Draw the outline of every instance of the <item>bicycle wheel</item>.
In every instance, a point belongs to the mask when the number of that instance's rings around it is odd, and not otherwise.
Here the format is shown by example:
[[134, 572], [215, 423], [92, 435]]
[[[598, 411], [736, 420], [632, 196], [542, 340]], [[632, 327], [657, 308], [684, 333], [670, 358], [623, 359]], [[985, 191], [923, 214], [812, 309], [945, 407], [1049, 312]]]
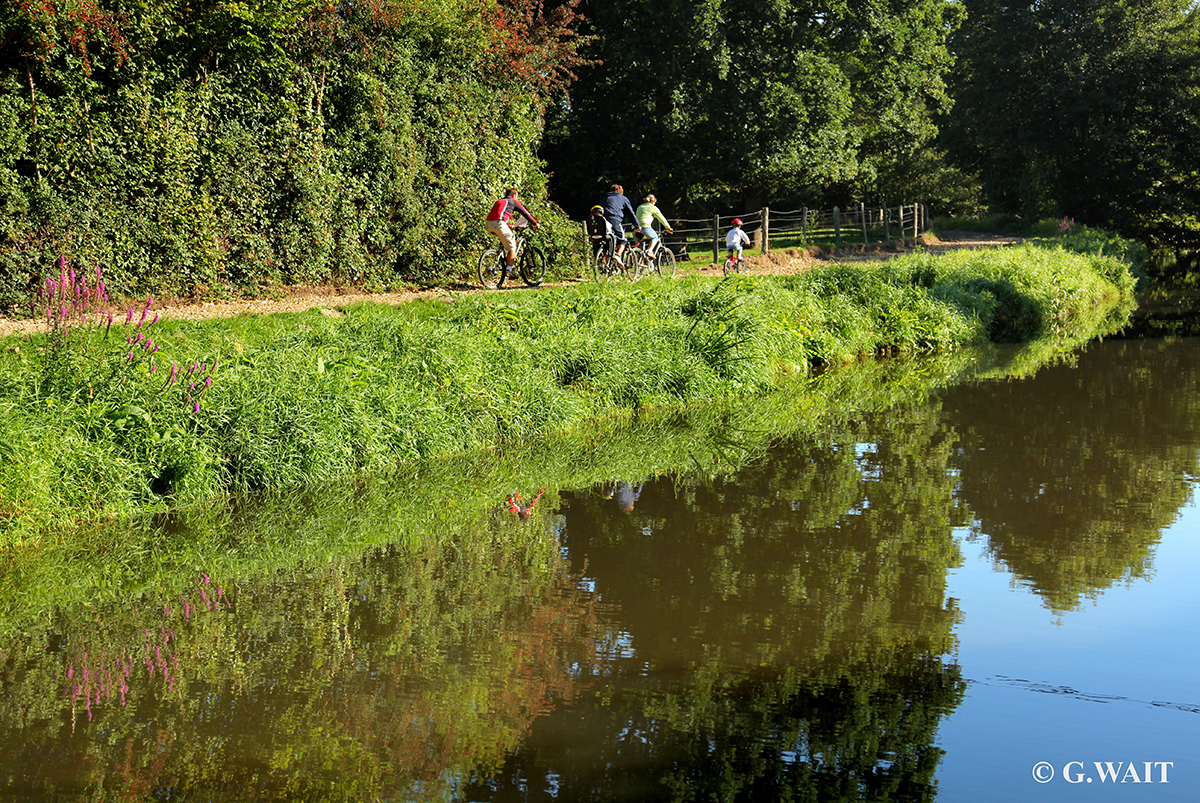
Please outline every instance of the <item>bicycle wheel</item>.
[[630, 280], [635, 282], [652, 272], [654, 266], [653, 261], [642, 248], [636, 248], [628, 252], [628, 275]]
[[497, 289], [503, 284], [505, 277], [504, 252], [497, 249], [488, 249], [480, 258], [478, 268], [478, 278], [481, 285], [488, 289]]
[[676, 262], [675, 257], [672, 251], [663, 244], [656, 254], [655, 258], [658, 275], [667, 278], [674, 278], [676, 275]]
[[604, 246], [599, 246], [594, 250], [592, 263], [593, 275], [597, 282], [605, 282], [614, 280], [620, 272], [620, 268], [612, 255], [612, 251]]
[[546, 261], [542, 252], [533, 246], [527, 245], [521, 253], [519, 271], [521, 277], [527, 286], [534, 287], [539, 286], [544, 280], [546, 272]]
[[734, 261], [731, 257], [727, 257], [722, 267], [723, 275], [727, 276], [735, 270], [736, 263]]

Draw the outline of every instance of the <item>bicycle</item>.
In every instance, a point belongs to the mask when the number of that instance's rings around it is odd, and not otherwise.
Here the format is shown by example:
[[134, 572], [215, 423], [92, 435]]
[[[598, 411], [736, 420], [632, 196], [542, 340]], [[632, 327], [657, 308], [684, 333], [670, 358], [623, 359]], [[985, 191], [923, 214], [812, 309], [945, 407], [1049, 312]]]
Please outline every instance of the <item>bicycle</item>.
[[651, 255], [655, 263], [655, 270], [660, 277], [673, 278], [676, 276], [676, 259], [672, 250], [660, 239], [656, 248]]
[[[513, 266], [519, 277], [531, 288], [543, 284], [546, 272], [546, 260], [544, 254], [532, 243], [526, 226], [513, 226], [516, 245], [516, 255]], [[478, 278], [482, 286], [489, 289], [499, 289], [507, 278], [505, 250], [493, 248], [486, 250], [480, 258], [478, 266]]]
[[744, 256], [736, 253], [735, 249], [728, 249], [727, 257], [722, 267], [723, 275], [727, 276], [733, 273], [739, 274], [743, 272], [745, 260]]
[[674, 278], [676, 270], [675, 258], [673, 252], [660, 240], [652, 241], [641, 236], [631, 251], [630, 263], [634, 271], [632, 278], [635, 282], [643, 276], [653, 273], [661, 277]]
[[596, 242], [593, 249], [592, 260], [592, 269], [595, 280], [599, 282], [612, 281], [618, 279], [627, 279], [632, 280], [634, 277], [616, 255], [616, 236], [610, 235], [602, 242]]

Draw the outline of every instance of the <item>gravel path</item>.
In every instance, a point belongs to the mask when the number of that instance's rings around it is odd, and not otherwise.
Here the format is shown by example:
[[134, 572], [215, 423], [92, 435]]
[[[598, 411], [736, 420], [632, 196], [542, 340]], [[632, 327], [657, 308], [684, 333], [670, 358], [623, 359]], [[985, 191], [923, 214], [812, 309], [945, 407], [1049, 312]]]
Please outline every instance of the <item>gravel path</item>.
[[[321, 287], [295, 287], [276, 298], [197, 302], [173, 299], [155, 303], [154, 310], [162, 319], [191, 320], [230, 317], [245, 313], [297, 312], [317, 308], [330, 315], [340, 315], [339, 308], [362, 301], [396, 304], [423, 298], [449, 297], [469, 293], [496, 293], [467, 285], [456, 285], [452, 287], [388, 293], [365, 293], [356, 290]], [[804, 253], [791, 249], [754, 257], [749, 260], [749, 273], [784, 275], [801, 272], [816, 264], [832, 262], [863, 262], [884, 260], [914, 249], [910, 244], [897, 246], [864, 248], [846, 247], [835, 253]], [[926, 235], [922, 247], [934, 254], [958, 249], [1005, 246], [1020, 242], [1020, 237], [955, 231], [942, 233], [938, 236]], [[0, 318], [0, 337], [36, 331], [43, 323], [39, 320], [20, 320]], [[692, 270], [703, 275], [719, 273], [720, 265], [707, 265]], [[523, 284], [498, 292], [511, 292], [524, 289]], [[569, 285], [581, 280], [573, 280], [558, 284]]]

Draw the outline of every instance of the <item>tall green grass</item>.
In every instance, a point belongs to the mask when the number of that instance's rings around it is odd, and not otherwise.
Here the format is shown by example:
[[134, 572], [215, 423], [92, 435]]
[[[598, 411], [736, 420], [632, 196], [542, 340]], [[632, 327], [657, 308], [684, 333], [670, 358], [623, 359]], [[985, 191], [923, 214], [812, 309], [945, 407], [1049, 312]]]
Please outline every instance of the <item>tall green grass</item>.
[[1087, 335], [1133, 286], [1127, 268], [1114, 259], [1022, 248], [935, 257], [921, 253], [867, 267], [830, 266], [789, 277], [694, 279], [446, 297], [396, 306], [361, 304], [336, 317], [318, 311], [194, 323], [159, 322], [154, 335], [161, 365], [218, 366], [198, 408], [160, 373], [132, 369], [71, 383], [43, 383], [48, 352], [46, 338], [8, 339], [0, 353], [0, 535], [8, 544], [100, 517], [192, 504], [230, 494], [301, 486], [503, 443], [535, 441], [603, 419], [767, 393], [791, 377], [877, 353], [946, 351], [980, 343]]

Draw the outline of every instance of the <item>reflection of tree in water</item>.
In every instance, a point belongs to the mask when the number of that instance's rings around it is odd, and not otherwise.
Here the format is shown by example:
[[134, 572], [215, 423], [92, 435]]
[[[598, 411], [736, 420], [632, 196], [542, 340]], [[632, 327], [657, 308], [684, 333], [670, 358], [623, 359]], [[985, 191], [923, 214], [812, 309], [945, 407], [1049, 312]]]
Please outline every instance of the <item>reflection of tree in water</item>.
[[[450, 774], [494, 766], [522, 739], [534, 718], [575, 695], [578, 674], [595, 660], [596, 616], [589, 597], [574, 588], [563, 566], [546, 565], [529, 550], [479, 528], [469, 541], [413, 552], [390, 547], [353, 559], [239, 583], [225, 590], [232, 607], [184, 618], [177, 599], [149, 599], [58, 620], [18, 645], [9, 645], [3, 672], [3, 774], [43, 799], [130, 793], [136, 797], [196, 795], [221, 800], [443, 796]], [[69, 667], [99, 667], [114, 656], [140, 655], [149, 638], [169, 631], [171, 684], [141, 677], [136, 662], [122, 701], [109, 694], [91, 703], [92, 722], [73, 716], [63, 681]]]
[[961, 473], [961, 498], [972, 509], [992, 555], [1026, 583], [1054, 610], [1068, 610], [1123, 578], [1142, 577], [1149, 569], [1152, 547], [1191, 494], [1187, 476], [1196, 476], [1200, 397], [1200, 340], [1169, 343], [1158, 341], [1120, 341], [1096, 344], [1078, 359], [1078, 366], [1045, 368], [1032, 380], [1010, 383], [989, 383], [953, 389], [944, 394], [945, 418], [961, 435], [961, 446], [953, 460]]
[[[960, 559], [950, 532], [954, 513], [947, 462], [951, 446], [939, 431], [935, 409], [914, 408], [832, 430], [822, 445], [786, 444], [741, 471], [734, 481], [649, 481], [632, 515], [622, 513], [599, 489], [564, 497], [562, 534], [574, 560], [583, 561], [599, 595], [619, 609], [622, 649], [608, 653], [602, 701], [584, 700], [537, 722], [531, 736], [497, 776], [464, 790], [470, 799], [521, 799], [520, 785], [552, 784], [562, 799], [629, 800], [932, 799], [940, 750], [933, 744], [937, 724], [959, 703], [964, 689], [958, 667], [941, 658], [952, 649], [953, 606], [945, 597], [946, 570]], [[582, 757], [564, 745], [586, 745]]]

